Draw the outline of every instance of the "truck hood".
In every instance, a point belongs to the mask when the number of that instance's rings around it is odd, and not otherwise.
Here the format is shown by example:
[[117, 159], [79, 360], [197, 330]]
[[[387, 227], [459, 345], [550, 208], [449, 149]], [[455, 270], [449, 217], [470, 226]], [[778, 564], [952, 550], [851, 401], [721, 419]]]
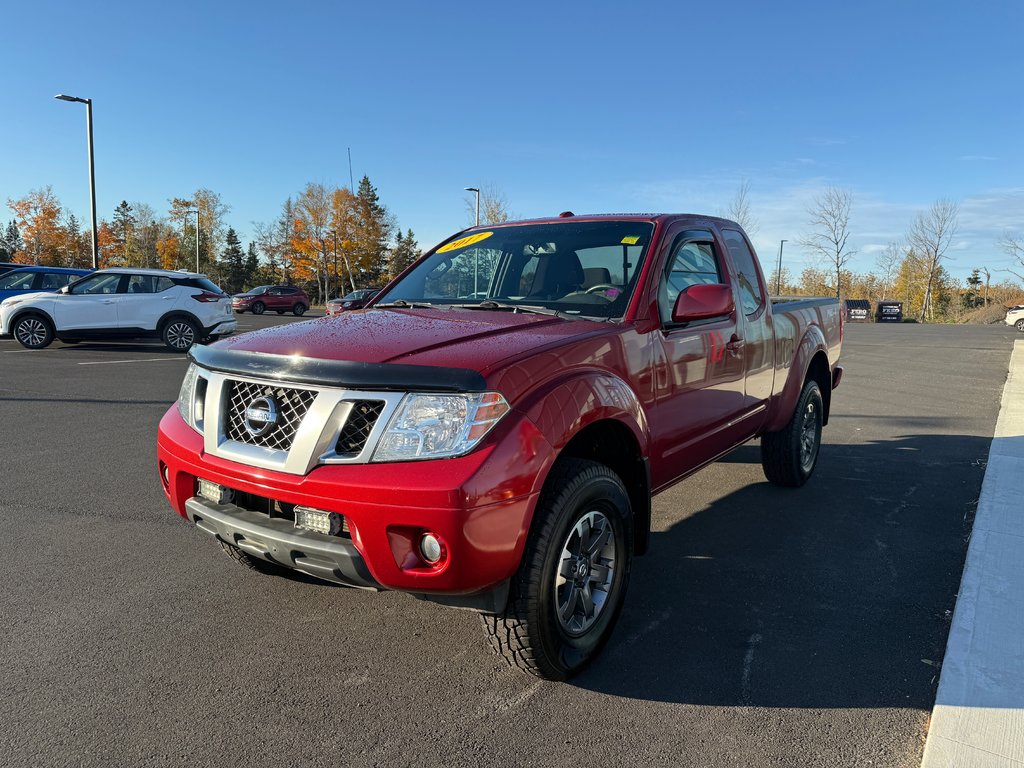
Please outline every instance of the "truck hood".
[[607, 323], [584, 319], [572, 320], [543, 315], [497, 311], [454, 309], [371, 309], [253, 331], [218, 342], [217, 348], [330, 360], [465, 368], [486, 374], [504, 360], [551, 345], [607, 331]]

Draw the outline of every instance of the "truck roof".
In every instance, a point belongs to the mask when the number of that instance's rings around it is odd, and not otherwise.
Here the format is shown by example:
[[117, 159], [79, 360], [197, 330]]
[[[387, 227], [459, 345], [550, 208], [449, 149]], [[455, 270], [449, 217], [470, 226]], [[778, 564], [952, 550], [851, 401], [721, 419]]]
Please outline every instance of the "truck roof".
[[722, 218], [703, 214], [681, 213], [618, 213], [576, 214], [569, 212], [555, 216], [511, 221], [493, 225], [481, 225], [468, 228], [468, 231], [479, 229], [489, 229], [497, 227], [527, 224], [554, 224], [575, 221], [589, 221], [612, 220], [628, 221], [673, 222], [680, 220], [691, 220], [695, 223], [702, 222], [711, 222], [721, 226], [729, 226], [740, 227], [736, 222]]

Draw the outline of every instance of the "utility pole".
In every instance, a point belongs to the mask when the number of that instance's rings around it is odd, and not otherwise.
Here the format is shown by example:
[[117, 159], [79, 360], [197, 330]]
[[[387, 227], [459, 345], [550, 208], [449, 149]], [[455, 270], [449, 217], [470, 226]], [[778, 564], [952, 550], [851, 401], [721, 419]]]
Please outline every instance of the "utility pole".
[[95, 181], [92, 103], [91, 99], [58, 94], [55, 98], [63, 101], [81, 103], [86, 104], [87, 114], [87, 126], [88, 160], [90, 183], [90, 200], [92, 229], [91, 233], [92, 247], [92, 269], [99, 269], [99, 256], [97, 222]]

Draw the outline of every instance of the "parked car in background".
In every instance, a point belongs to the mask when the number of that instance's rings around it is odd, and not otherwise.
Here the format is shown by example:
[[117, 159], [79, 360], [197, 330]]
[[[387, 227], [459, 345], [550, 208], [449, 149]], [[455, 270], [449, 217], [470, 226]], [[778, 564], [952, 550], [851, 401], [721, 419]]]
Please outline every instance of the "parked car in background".
[[196, 342], [213, 340], [236, 331], [237, 322], [232, 313], [230, 296], [201, 274], [151, 269], [112, 268], [93, 272], [52, 293], [32, 293], [13, 297], [0, 302], [0, 337], [12, 336], [23, 346], [30, 349], [44, 349], [56, 338], [65, 342], [135, 338], [159, 338], [170, 350], [185, 352]]
[[326, 311], [328, 315], [336, 315], [342, 312], [352, 310], [361, 309], [374, 297], [380, 292], [381, 288], [366, 288], [355, 290], [340, 298], [335, 298], [328, 301], [326, 307]]
[[301, 288], [294, 286], [260, 286], [241, 294], [236, 294], [232, 299], [232, 307], [237, 314], [249, 311], [257, 315], [263, 314], [267, 310], [275, 310], [279, 315], [289, 311], [298, 316], [303, 315], [308, 309], [311, 301]]
[[898, 301], [879, 301], [876, 310], [876, 322], [902, 322], [903, 318], [902, 307], [902, 302]]
[[1008, 310], [1005, 320], [1006, 324], [1016, 327], [1017, 330], [1024, 332], [1024, 305], [1019, 305]]
[[27, 266], [8, 271], [0, 276], [0, 301], [14, 296], [32, 292], [42, 292], [55, 291], [67, 285], [78, 278], [89, 274], [91, 270], [40, 266]]

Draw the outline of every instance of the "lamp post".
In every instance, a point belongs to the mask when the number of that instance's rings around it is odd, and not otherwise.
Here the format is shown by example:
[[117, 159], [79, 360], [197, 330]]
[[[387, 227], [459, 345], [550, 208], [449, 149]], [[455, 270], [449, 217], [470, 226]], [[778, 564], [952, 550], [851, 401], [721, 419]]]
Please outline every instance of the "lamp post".
[[[338, 245], [337, 234], [337, 230], [330, 230], [334, 240], [334, 254], [336, 291], [338, 291], [338, 284], [340, 280], [337, 267]], [[356, 290], [353, 273], [351, 267], [347, 254], [342, 253], [342, 258], [348, 272], [350, 285], [352, 292]]]
[[779, 295], [781, 288], [781, 281], [782, 259], [783, 249], [784, 243], [788, 241], [784, 239], [780, 241], [779, 257], [778, 262], [777, 276], [776, 295]]
[[[480, 190], [479, 188], [467, 187], [464, 191], [470, 191], [475, 193], [475, 226], [479, 226], [480, 221], [479, 216]], [[478, 291], [478, 250], [474, 249], [474, 299]]]
[[92, 112], [92, 100], [88, 98], [81, 98], [58, 93], [55, 98], [62, 101], [82, 103], [86, 105], [87, 115], [87, 131], [90, 186], [91, 223], [92, 227], [92, 269], [98, 269], [99, 261], [96, 203], [94, 161], [93, 127]]
[[196, 273], [200, 273], [200, 245], [199, 222], [199, 209], [187, 209], [182, 211], [182, 215], [195, 214], [196, 218]]

